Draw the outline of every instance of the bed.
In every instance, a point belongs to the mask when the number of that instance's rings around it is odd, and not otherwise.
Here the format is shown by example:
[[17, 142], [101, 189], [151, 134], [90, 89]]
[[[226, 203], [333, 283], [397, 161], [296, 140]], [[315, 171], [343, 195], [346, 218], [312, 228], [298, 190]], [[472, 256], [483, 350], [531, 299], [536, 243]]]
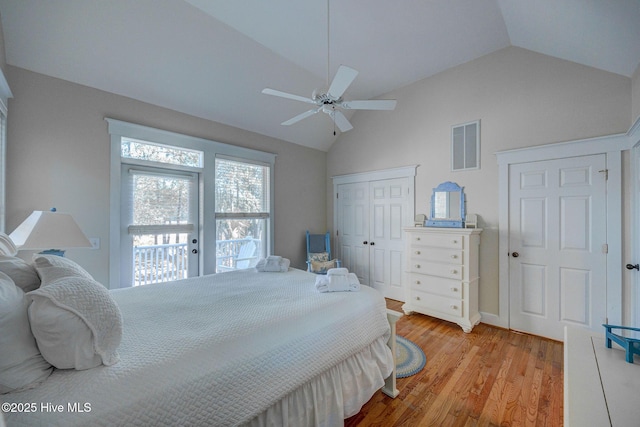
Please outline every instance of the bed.
[[317, 292], [314, 274], [294, 269], [284, 273], [261, 273], [251, 269], [223, 273], [175, 282], [107, 291], [119, 308], [122, 318], [122, 338], [117, 350], [118, 361], [110, 366], [101, 365], [90, 369], [54, 369], [50, 376], [33, 388], [1, 395], [7, 426], [148, 425], [232, 426], [239, 425], [266, 426], [342, 425], [344, 419], [357, 413], [376, 391], [385, 386], [387, 394], [395, 393], [394, 356], [388, 344], [392, 335], [384, 299], [377, 291], [365, 286], [358, 292]]

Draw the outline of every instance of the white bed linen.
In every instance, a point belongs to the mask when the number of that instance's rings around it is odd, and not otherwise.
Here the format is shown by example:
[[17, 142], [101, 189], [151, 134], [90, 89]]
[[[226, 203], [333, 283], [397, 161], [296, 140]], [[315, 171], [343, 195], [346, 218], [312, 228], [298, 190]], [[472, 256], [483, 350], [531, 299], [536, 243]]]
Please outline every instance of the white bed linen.
[[[1, 396], [4, 402], [36, 403], [36, 413], [5, 413], [7, 426], [58, 425], [210, 425], [221, 426], [246, 424], [263, 425], [283, 413], [300, 412], [297, 406], [301, 399], [320, 399], [310, 389], [324, 393], [340, 384], [343, 416], [357, 412], [392, 369], [392, 356], [385, 344], [390, 334], [384, 300], [378, 292], [366, 287], [359, 292], [319, 293], [315, 288], [315, 275], [298, 270], [285, 273], [261, 273], [246, 270], [225, 273], [173, 283], [111, 291], [122, 311], [124, 322], [119, 364], [83, 371], [57, 370], [41, 385], [32, 390]], [[352, 381], [376, 384], [361, 396], [348, 389]], [[327, 415], [307, 410], [328, 426], [335, 420], [322, 417], [335, 417], [335, 408]], [[90, 412], [70, 413], [68, 405], [85, 408], [84, 403], [90, 404]], [[63, 404], [64, 411], [53, 413], [45, 410]], [[368, 371], [361, 375], [359, 369]]]

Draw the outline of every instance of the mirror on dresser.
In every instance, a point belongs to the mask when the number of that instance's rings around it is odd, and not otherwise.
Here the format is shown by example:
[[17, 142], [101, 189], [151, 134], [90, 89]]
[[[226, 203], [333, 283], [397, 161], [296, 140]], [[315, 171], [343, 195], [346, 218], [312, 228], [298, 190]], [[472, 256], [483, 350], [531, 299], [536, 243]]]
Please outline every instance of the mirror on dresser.
[[430, 217], [426, 222], [426, 226], [431, 227], [463, 228], [465, 215], [465, 197], [463, 188], [452, 182], [448, 181], [442, 183], [432, 190]]

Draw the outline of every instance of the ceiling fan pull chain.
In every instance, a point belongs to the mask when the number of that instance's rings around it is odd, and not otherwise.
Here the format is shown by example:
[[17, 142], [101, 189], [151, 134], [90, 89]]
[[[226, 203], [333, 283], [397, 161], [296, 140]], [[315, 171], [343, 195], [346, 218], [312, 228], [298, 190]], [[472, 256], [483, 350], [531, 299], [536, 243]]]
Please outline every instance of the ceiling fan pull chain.
[[336, 134], [336, 130], [335, 113], [335, 106], [332, 107], [333, 111], [331, 115], [332, 120], [333, 124], [333, 133], [334, 137]]

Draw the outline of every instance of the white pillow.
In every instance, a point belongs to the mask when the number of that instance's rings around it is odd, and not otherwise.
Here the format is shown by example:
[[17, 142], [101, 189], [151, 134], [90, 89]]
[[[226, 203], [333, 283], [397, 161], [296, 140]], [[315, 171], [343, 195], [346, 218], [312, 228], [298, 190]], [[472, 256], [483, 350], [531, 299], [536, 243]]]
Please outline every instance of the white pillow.
[[52, 366], [44, 360], [39, 351], [29, 326], [29, 321], [27, 313], [28, 301], [23, 291], [15, 285], [11, 279], [5, 274], [0, 271], [0, 394], [2, 394], [36, 385], [47, 378], [52, 372]]
[[73, 261], [67, 258], [54, 255], [35, 254], [33, 257], [35, 269], [40, 277], [42, 284], [49, 283], [61, 278], [70, 277], [82, 277], [90, 279], [94, 278], [85, 270]]
[[19, 258], [11, 256], [0, 255], [0, 271], [8, 275], [13, 280], [14, 284], [22, 289], [25, 293], [37, 289], [40, 285], [40, 279], [34, 266]]
[[56, 368], [65, 369], [74, 368], [78, 370], [88, 369], [101, 365], [113, 365], [119, 360], [117, 349], [122, 339], [122, 318], [119, 308], [106, 288], [92, 279], [84, 277], [68, 277], [44, 283], [40, 288], [27, 294], [32, 303], [28, 311], [32, 333], [44, 358]]

